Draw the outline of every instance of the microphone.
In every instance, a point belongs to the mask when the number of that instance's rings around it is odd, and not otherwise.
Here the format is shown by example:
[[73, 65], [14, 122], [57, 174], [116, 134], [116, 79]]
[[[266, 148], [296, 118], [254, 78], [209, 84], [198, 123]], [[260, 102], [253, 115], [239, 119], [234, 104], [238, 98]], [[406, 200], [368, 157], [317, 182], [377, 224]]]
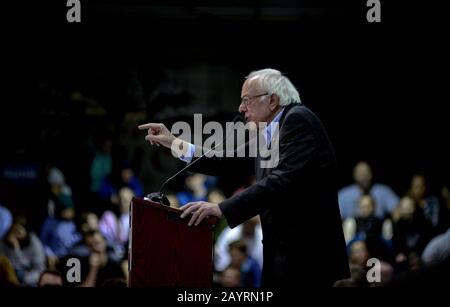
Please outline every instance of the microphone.
[[[209, 153], [214, 150], [218, 146], [223, 144], [225, 140], [228, 135], [227, 134], [225, 138], [221, 143], [216, 144], [197, 159], [194, 159], [179, 171], [164, 181], [159, 190], [159, 192], [154, 192], [147, 195], [147, 196], [143, 198], [160, 204], [166, 206], [171, 206], [170, 202], [167, 198], [163, 193], [165, 187], [169, 182], [188, 169], [193, 165], [203, 158]], [[243, 116], [239, 113], [233, 118], [233, 124], [240, 120], [241, 121], [243, 120]]]

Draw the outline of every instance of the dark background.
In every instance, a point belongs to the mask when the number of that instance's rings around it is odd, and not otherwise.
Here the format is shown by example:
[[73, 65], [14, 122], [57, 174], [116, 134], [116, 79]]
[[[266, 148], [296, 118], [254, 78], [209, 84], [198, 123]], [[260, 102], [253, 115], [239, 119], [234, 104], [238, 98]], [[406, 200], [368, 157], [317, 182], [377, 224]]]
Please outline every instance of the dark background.
[[[443, 185], [449, 183], [448, 114], [445, 107], [448, 102], [448, 55], [445, 10], [434, 2], [382, 1], [382, 23], [369, 24], [366, 19], [366, 1], [203, 1], [82, 1], [82, 23], [73, 25], [67, 22], [65, 1], [44, 4], [22, 2], [5, 6], [3, 24], [4, 92], [1, 111], [2, 165], [30, 162], [40, 164], [53, 163], [62, 167], [75, 191], [83, 185], [89, 170], [78, 165], [87, 165], [90, 157], [87, 143], [93, 143], [104, 127], [119, 128], [127, 113], [144, 112], [143, 122], [161, 118], [168, 124], [177, 119], [188, 119], [189, 114], [176, 111], [188, 104], [190, 112], [203, 112], [215, 119], [230, 120], [239, 104], [240, 88], [244, 76], [252, 70], [270, 67], [285, 72], [297, 87], [303, 102], [321, 118], [335, 146], [339, 164], [340, 187], [350, 183], [352, 168], [357, 161], [368, 160], [373, 167], [376, 181], [390, 184], [400, 196], [405, 192], [414, 173], [424, 173], [437, 193]], [[167, 77], [167, 72], [183, 75], [187, 82], [183, 94], [170, 100], [173, 112], [171, 117], [157, 113], [166, 107], [166, 99], [159, 103], [149, 98], [159, 82]], [[87, 117], [82, 108], [68, 102], [75, 91], [98, 101], [106, 112], [104, 117]], [[161, 169], [158, 174], [139, 174], [150, 193], [178, 166], [155, 165]], [[137, 79], [142, 96], [136, 95], [133, 84]], [[132, 135], [142, 141], [144, 136], [135, 131]]]

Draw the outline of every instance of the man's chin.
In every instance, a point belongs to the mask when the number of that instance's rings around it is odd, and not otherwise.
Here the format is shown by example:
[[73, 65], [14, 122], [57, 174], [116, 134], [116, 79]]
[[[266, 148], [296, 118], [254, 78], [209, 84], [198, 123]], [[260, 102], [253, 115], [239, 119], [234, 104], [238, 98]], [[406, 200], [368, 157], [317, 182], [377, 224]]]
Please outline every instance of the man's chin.
[[257, 131], [258, 129], [258, 125], [256, 124], [257, 123], [251, 120], [247, 120], [246, 123], [247, 127], [248, 125], [249, 130], [253, 131]]

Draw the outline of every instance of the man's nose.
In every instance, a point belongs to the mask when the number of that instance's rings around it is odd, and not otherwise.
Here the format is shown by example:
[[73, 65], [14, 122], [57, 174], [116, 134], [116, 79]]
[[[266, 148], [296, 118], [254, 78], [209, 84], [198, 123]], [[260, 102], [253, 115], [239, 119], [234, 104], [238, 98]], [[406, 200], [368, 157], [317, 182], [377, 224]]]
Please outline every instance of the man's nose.
[[239, 107], [239, 109], [238, 109], [240, 113], [241, 113], [245, 112], [246, 108], [244, 104], [240, 104]]

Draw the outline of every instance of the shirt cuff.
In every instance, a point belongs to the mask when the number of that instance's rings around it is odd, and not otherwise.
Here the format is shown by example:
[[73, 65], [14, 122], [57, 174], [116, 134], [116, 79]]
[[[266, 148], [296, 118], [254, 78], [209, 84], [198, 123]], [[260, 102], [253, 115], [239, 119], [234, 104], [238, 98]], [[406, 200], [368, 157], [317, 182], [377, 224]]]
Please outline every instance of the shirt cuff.
[[188, 143], [188, 149], [185, 155], [182, 155], [178, 158], [181, 160], [187, 163], [190, 163], [194, 155], [195, 151], [195, 145]]

